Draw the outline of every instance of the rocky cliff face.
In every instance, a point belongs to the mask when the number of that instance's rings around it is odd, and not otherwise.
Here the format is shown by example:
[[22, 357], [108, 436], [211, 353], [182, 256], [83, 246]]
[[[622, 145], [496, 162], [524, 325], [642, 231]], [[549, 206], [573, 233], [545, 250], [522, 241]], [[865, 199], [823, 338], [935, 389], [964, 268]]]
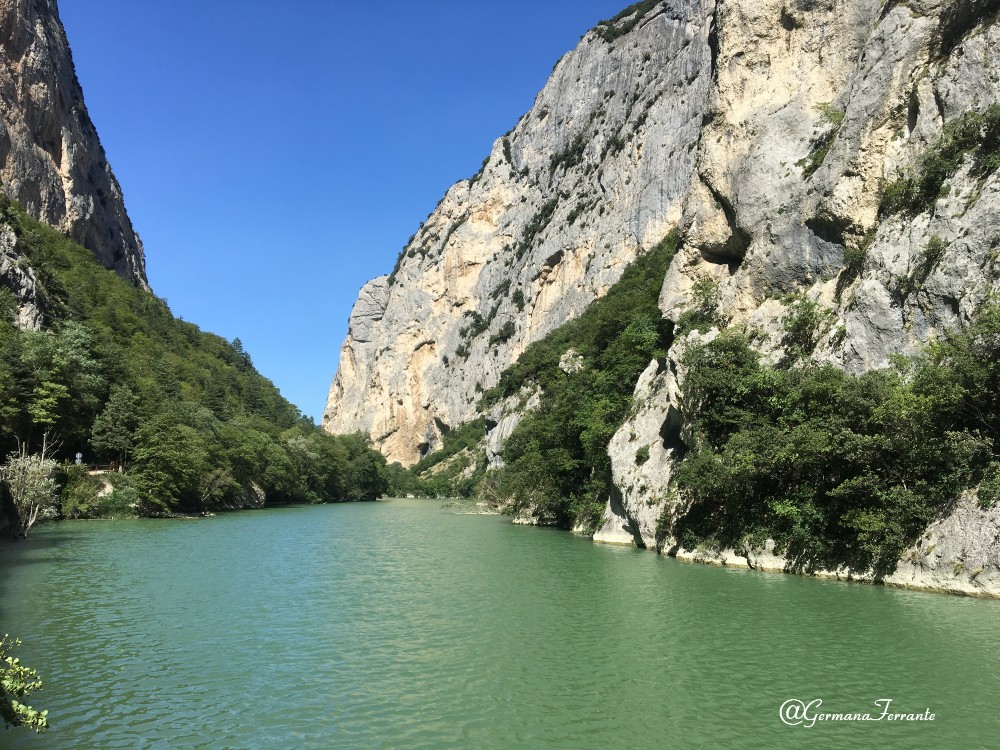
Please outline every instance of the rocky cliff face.
[[[950, 327], [969, 321], [976, 308], [998, 287], [996, 270], [998, 187], [996, 175], [983, 176], [968, 157], [931, 200], [905, 211], [894, 210], [885, 193], [900, 176], [913, 174], [921, 156], [933, 150], [947, 127], [1000, 101], [996, 12], [983, 3], [781, 2], [727, 2], [717, 6], [715, 76], [682, 223], [686, 244], [668, 273], [661, 296], [663, 315], [676, 321], [690, 303], [695, 282], [708, 279], [718, 284], [718, 313], [724, 325], [745, 325], [757, 335], [759, 349], [779, 357], [787, 293], [803, 294], [830, 312], [813, 356], [856, 373], [886, 365], [893, 353], [915, 353], [921, 344]], [[609, 446], [625, 502], [608, 505], [598, 540], [623, 541], [629, 536], [650, 540], [667, 499], [673, 459], [634, 466], [635, 445], [618, 444], [626, 432], [665, 447], [655, 426], [676, 420], [685, 408], [676, 386], [684, 340], [674, 345], [663, 372], [647, 373], [635, 393], [644, 406]], [[989, 512], [976, 510], [966, 500], [927, 532], [936, 551], [931, 561], [917, 544], [887, 583], [924, 588], [995, 593], [1000, 557], [996, 538], [982, 530], [995, 524]], [[742, 552], [729, 551], [712, 559], [717, 562], [762, 567]], [[697, 557], [668, 539], [665, 546], [683, 557]], [[786, 561], [774, 560], [762, 566], [783, 569]]]
[[54, 227], [93, 252], [99, 261], [134, 283], [146, 287], [143, 249], [125, 210], [122, 195], [86, 109], [55, 0], [0, 0], [0, 175], [6, 195], [23, 205], [30, 215]]
[[442, 432], [475, 416], [475, 402], [530, 343], [575, 316], [616, 281], [641, 249], [656, 243], [681, 217], [711, 81], [710, 6], [691, 1], [657, 5], [627, 34], [610, 43], [599, 30], [588, 33], [577, 48], [560, 60], [534, 105], [510, 133], [497, 140], [480, 173], [453, 186], [406, 247], [393, 274], [367, 283], [354, 309], [324, 418], [329, 432], [368, 431], [387, 458], [410, 465], [439, 444]]
[[[618, 277], [623, 266], [675, 224], [684, 242], [666, 277], [659, 304], [665, 317], [675, 322], [691, 307], [698, 282], [714, 284], [719, 325], [748, 327], [761, 351], [778, 359], [790, 294], [817, 302], [827, 313], [813, 357], [856, 373], [887, 365], [892, 353], [908, 353], [949, 327], [965, 322], [997, 286], [999, 188], [997, 176], [962, 157], [934, 195], [900, 205], [899, 179], [916, 173], [922, 157], [939, 146], [942, 133], [1000, 101], [1000, 3], [995, 0], [728, 0], [696, 2], [642, 2], [614, 24], [599, 26], [559, 63], [533, 108], [510, 134], [497, 141], [481, 175], [455, 185], [405, 250], [393, 275], [370, 282], [356, 305], [325, 418], [329, 431], [370, 430], [387, 457], [409, 463], [436, 445], [442, 430], [473, 417], [477, 391], [489, 387], [529, 343], [578, 313]], [[653, 361], [636, 386], [637, 409], [608, 446], [619, 492], [609, 500], [597, 540], [656, 546], [656, 521], [668, 506], [670, 476], [685, 446], [682, 351], [689, 342], [681, 336], [662, 366]], [[1000, 546], [986, 531], [995, 516], [962, 503], [927, 532], [935, 542], [912, 550], [895, 583], [933, 588], [988, 590], [1000, 571]], [[770, 568], [739, 552], [728, 551], [739, 564]], [[508, 432], [517, 413], [490, 417]], [[637, 467], [636, 448], [649, 446], [649, 460]], [[926, 559], [927, 546], [956, 559]], [[665, 548], [691, 557], [668, 538]], [[972, 575], [962, 555], [976, 557]]]

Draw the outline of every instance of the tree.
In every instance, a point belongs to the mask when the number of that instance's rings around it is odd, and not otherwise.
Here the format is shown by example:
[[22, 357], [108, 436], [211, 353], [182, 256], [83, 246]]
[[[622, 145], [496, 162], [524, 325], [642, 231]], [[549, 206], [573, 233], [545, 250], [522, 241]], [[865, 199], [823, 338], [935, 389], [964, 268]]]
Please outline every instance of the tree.
[[35, 670], [21, 665], [19, 659], [10, 655], [10, 649], [19, 646], [21, 642], [6, 635], [0, 639], [0, 715], [7, 726], [25, 726], [41, 732], [48, 728], [47, 711], [38, 711], [21, 702], [29, 693], [42, 687], [42, 683]]
[[138, 432], [135, 453], [135, 477], [142, 500], [140, 510], [142, 514], [148, 515], [192, 509], [200, 500], [200, 482], [207, 469], [207, 453], [202, 435], [192, 428], [178, 423], [173, 415], [161, 414], [145, 423]]
[[26, 443], [21, 443], [18, 450], [10, 454], [6, 464], [0, 468], [0, 479], [6, 483], [18, 515], [20, 536], [26, 537], [29, 529], [36, 521], [42, 507], [56, 502], [56, 483], [54, 478], [57, 462], [47, 456], [54, 450], [49, 433], [45, 432], [40, 454], [30, 454]]
[[138, 423], [137, 414], [137, 400], [132, 390], [126, 386], [116, 386], [112, 391], [105, 408], [95, 420], [92, 431], [92, 444], [97, 450], [116, 453], [119, 461], [119, 471], [125, 471], [129, 450], [133, 444]]

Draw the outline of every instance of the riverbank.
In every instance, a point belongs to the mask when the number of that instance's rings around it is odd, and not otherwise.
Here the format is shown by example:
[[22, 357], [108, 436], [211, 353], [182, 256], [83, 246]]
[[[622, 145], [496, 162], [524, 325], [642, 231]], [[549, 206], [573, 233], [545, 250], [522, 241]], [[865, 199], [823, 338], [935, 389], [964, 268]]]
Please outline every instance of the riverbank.
[[[646, 548], [685, 562], [770, 573], [783, 573], [896, 588], [989, 599], [1000, 599], [1000, 507], [982, 508], [971, 493], [965, 493], [950, 511], [930, 525], [921, 537], [905, 551], [892, 573], [880, 576], [873, 571], [854, 571], [844, 567], [832, 570], [801, 568], [784, 556], [774, 553], [774, 540], [768, 540], [763, 549], [686, 549], [672, 539], [660, 546], [650, 545]], [[605, 529], [593, 537], [594, 543], [636, 546], [636, 536], [652, 540], [654, 529], [643, 529], [634, 535], [632, 526], [623, 517], [614, 534]]]
[[[642, 548], [685, 562], [770, 573], [778, 573], [926, 592], [987, 599], [1000, 599], [1000, 507], [982, 508], [971, 493], [965, 493], [950, 511], [930, 525], [921, 537], [907, 549], [892, 573], [880, 576], [873, 571], [858, 571], [843, 567], [835, 569], [804, 568], [774, 551], [774, 541], [768, 539], [763, 549], [703, 548], [686, 549], [673, 538], [658, 544], [655, 538], [656, 513], [641, 517], [611, 515], [610, 508], [606, 510], [604, 526], [596, 534], [578, 527], [570, 532], [590, 538], [596, 544]], [[528, 510], [513, 515], [512, 524], [524, 526], [556, 526], [555, 519], [542, 517]]]

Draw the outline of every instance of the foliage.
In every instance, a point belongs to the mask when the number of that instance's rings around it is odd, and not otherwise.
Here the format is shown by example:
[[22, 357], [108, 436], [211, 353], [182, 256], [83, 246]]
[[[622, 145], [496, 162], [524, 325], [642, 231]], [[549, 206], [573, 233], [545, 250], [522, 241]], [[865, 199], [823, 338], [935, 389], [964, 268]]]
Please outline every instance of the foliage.
[[579, 133], [569, 142], [564, 150], [554, 154], [550, 158], [550, 163], [549, 167], [550, 175], [555, 173], [561, 167], [568, 170], [582, 162], [584, 157], [587, 144], [587, 139], [585, 133]]
[[718, 301], [718, 285], [710, 279], [701, 279], [693, 285], [689, 302], [685, 311], [677, 320], [677, 334], [694, 330], [704, 332], [718, 324], [716, 312]]
[[807, 178], [817, 171], [825, 160], [842, 126], [845, 116], [845, 112], [834, 107], [828, 103], [820, 103], [816, 107], [830, 127], [812, 141], [809, 155], [796, 163], [803, 169], [803, 178]]
[[1000, 424], [1000, 307], [988, 306], [968, 329], [949, 336], [912, 361], [900, 360], [898, 369], [874, 371], [855, 378], [829, 365], [782, 369], [763, 364], [741, 334], [729, 332], [686, 353], [684, 396], [696, 443], [675, 474], [677, 490], [690, 509], [670, 530], [687, 546], [702, 544], [737, 547], [771, 537], [794, 564], [802, 568], [847, 566], [852, 569], [890, 573], [905, 548], [964, 490], [982, 481], [983, 503], [995, 502], [994, 439]]
[[479, 418], [443, 433], [441, 448], [426, 456], [408, 470], [399, 469], [390, 483], [390, 492], [397, 495], [413, 494], [424, 497], [469, 497], [473, 495], [485, 470], [479, 447], [485, 436], [485, 419]]
[[42, 509], [55, 504], [56, 498], [56, 484], [54, 475], [58, 464], [50, 456], [50, 446], [46, 437], [39, 453], [29, 453], [27, 443], [20, 443], [18, 450], [9, 455], [5, 464], [0, 467], [0, 480], [6, 486], [18, 515], [20, 537], [26, 537], [30, 528], [36, 521]]
[[119, 468], [126, 469], [129, 450], [135, 441], [138, 424], [137, 412], [138, 402], [131, 389], [123, 385], [112, 387], [107, 403], [94, 422], [91, 433], [91, 444], [100, 453], [112, 453], [117, 456]]
[[932, 208], [942, 192], [945, 182], [957, 172], [968, 154], [973, 156], [973, 175], [984, 178], [996, 172], [1000, 165], [1000, 105], [996, 104], [981, 112], [969, 112], [947, 124], [936, 142], [919, 157], [914, 172], [900, 177], [886, 186], [880, 205], [880, 214], [885, 215], [900, 213], [914, 215]]
[[1000, 462], [995, 461], [991, 461], [984, 471], [982, 480], [978, 488], [977, 496], [977, 500], [980, 506], [986, 509], [994, 507], [1000, 499]]
[[516, 289], [511, 298], [514, 303], [517, 307], [519, 311], [523, 311], [526, 301], [524, 295], [523, 290], [519, 288], [520, 289]]
[[65, 513], [76, 516], [131, 513], [155, 514], [223, 509], [259, 504], [258, 488], [270, 504], [370, 498], [383, 494], [386, 487], [384, 460], [360, 436], [327, 436], [282, 397], [274, 386], [257, 372], [239, 340], [229, 342], [173, 317], [163, 300], [130, 285], [95, 262], [91, 253], [29, 217], [13, 202], [0, 197], [0, 223], [11, 226], [17, 238], [16, 253], [33, 268], [43, 298], [46, 319], [43, 331], [24, 331], [13, 325], [11, 314], [0, 316], [0, 456], [21, 448], [33, 454], [45, 434], [58, 434], [62, 445], [50, 458], [69, 463], [78, 451], [87, 463], [116, 461], [130, 476], [106, 479], [115, 489], [98, 497], [106, 481], [87, 482], [71, 471], [64, 472], [59, 501]]
[[611, 19], [600, 21], [595, 31], [605, 42], [610, 43], [620, 37], [629, 33], [655, 8], [661, 4], [661, 0], [643, 0], [627, 7]]
[[513, 321], [506, 321], [495, 334], [490, 337], [488, 343], [490, 347], [507, 342], [516, 332], [516, 327]]
[[[612, 485], [607, 445], [631, 407], [634, 384], [651, 359], [663, 357], [672, 337], [672, 326], [662, 320], [657, 301], [663, 277], [677, 247], [677, 232], [671, 232], [663, 241], [635, 261], [612, 288], [581, 315], [530, 346], [514, 365], [502, 374], [499, 384], [484, 395], [480, 408], [516, 394], [526, 385], [542, 389], [541, 407], [527, 414], [503, 444], [504, 465], [496, 479], [496, 493], [512, 502], [514, 508], [531, 507], [566, 527], [578, 523], [593, 525], [599, 519]], [[583, 366], [571, 373], [559, 368], [560, 359], [571, 348], [580, 356]]]
[[559, 195], [542, 204], [522, 231], [522, 235], [515, 252], [519, 260], [532, 246], [535, 240], [549, 225], [559, 203]]
[[836, 299], [839, 301], [844, 289], [856, 280], [861, 274], [870, 249], [875, 240], [877, 233], [877, 228], [872, 228], [855, 244], [847, 244], [844, 250], [844, 265], [836, 285]]
[[808, 356], [813, 352], [823, 331], [825, 331], [832, 318], [831, 311], [803, 295], [795, 295], [791, 300], [785, 317], [782, 322], [784, 333], [782, 343], [788, 354], [788, 361], [793, 362]]
[[21, 664], [19, 658], [12, 656], [11, 650], [21, 645], [21, 641], [6, 635], [0, 639], [0, 715], [3, 719], [6, 727], [21, 726], [33, 729], [37, 732], [42, 732], [48, 728], [47, 710], [39, 711], [23, 702], [30, 693], [42, 688], [42, 683], [36, 671]]

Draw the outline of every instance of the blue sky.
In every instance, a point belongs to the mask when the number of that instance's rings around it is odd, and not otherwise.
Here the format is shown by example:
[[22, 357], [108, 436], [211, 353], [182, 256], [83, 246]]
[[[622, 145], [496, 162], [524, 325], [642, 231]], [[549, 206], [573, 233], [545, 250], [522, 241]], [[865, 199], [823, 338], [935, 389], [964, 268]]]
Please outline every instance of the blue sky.
[[454, 181], [475, 173], [494, 141], [527, 112], [558, 58], [573, 47], [585, 31], [628, 5], [627, 0], [509, 0], [502, 4], [457, 1], [354, 3], [307, 0], [284, 4], [252, 0], [58, 0], [89, 110], [125, 194], [127, 209], [144, 242], [150, 283], [178, 316], [227, 338], [240, 338], [260, 371], [305, 413], [319, 421], [357, 291], [366, 280], [390, 270], [401, 247]]

